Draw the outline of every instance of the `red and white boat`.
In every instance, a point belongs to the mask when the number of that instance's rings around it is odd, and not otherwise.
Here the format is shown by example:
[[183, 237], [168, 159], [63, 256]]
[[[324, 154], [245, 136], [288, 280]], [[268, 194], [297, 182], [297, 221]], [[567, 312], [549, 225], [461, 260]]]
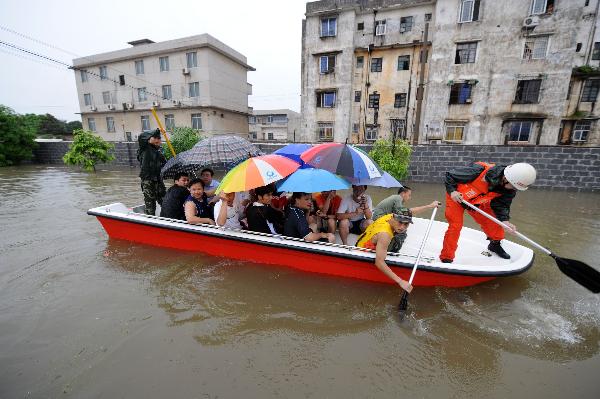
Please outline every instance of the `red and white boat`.
[[[234, 230], [208, 225], [192, 225], [182, 221], [142, 214], [143, 207], [128, 208], [120, 202], [91, 209], [87, 213], [97, 217], [110, 238], [126, 240], [138, 243], [182, 250], [195, 251], [212, 255], [276, 266], [286, 266], [304, 271], [385, 283], [394, 283], [374, 266], [375, 251], [350, 246], [317, 242], [312, 244], [299, 239], [240, 230]], [[532, 250], [507, 240], [503, 240], [503, 247], [511, 256], [511, 260], [505, 260], [487, 251], [487, 242], [484, 233], [470, 228], [463, 228], [455, 261], [450, 264], [441, 263], [438, 258], [447, 224], [435, 221], [433, 225], [417, 272], [413, 281], [413, 286], [435, 286], [458, 287], [469, 286], [500, 277], [515, 275], [525, 272], [533, 263], [534, 255]], [[408, 237], [400, 253], [389, 253], [386, 262], [397, 275], [408, 280], [428, 223], [427, 219], [413, 218], [414, 222], [408, 230]], [[355, 236], [350, 238], [349, 242], [356, 242]]]

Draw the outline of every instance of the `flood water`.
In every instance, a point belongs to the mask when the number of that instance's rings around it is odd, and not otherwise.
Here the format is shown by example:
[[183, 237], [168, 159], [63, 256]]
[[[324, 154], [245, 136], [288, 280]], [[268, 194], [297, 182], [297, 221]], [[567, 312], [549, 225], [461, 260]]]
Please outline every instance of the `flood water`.
[[[381, 398], [404, 397], [433, 398], [600, 398], [600, 296], [589, 293], [560, 272], [551, 258], [538, 252], [534, 266], [524, 274], [462, 289], [416, 288], [410, 297], [408, 318], [402, 323], [397, 320], [398, 287], [304, 273], [294, 270], [109, 240], [95, 217], [85, 215], [88, 208], [120, 201], [130, 206], [143, 203], [136, 171], [130, 169], [89, 174], [61, 167], [25, 166], [0, 170], [0, 398]], [[521, 232], [563, 256], [600, 268], [600, 194], [530, 190], [516, 196], [511, 219]], [[413, 184], [413, 207], [443, 198], [443, 185]], [[375, 202], [394, 191], [369, 188]], [[466, 217], [468, 227], [476, 226]]]

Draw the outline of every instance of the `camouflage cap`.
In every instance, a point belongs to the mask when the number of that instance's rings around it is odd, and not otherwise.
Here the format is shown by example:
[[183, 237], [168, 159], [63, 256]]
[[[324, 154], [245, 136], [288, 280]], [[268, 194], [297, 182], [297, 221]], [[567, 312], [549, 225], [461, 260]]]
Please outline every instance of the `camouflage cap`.
[[412, 218], [412, 212], [407, 208], [402, 208], [399, 212], [394, 214], [394, 219], [399, 222], [404, 223], [413, 223]]

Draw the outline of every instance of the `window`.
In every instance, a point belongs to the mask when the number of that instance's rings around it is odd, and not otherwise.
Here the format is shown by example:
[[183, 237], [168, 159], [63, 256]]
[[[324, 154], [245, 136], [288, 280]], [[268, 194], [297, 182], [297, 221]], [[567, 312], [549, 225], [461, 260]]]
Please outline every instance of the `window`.
[[398, 71], [403, 70], [409, 70], [410, 62], [410, 56], [408, 55], [398, 56], [398, 64], [397, 69]]
[[582, 43], [580, 42], [579, 41], [576, 45], [576, 52], [580, 52], [582, 48]]
[[164, 72], [169, 71], [169, 57], [167, 56], [163, 56], [165, 57], [159, 57], [159, 60], [160, 72]]
[[456, 83], [451, 85], [449, 104], [467, 104], [471, 103], [471, 99], [472, 85], [468, 83]]
[[249, 132], [249, 139], [253, 139], [256, 140], [257, 138], [257, 132]]
[[333, 141], [333, 123], [329, 122], [319, 122], [318, 125], [318, 140], [321, 141]]
[[91, 94], [87, 93], [85, 94], [84, 95], [84, 102], [85, 106], [91, 106], [92, 104]]
[[267, 124], [271, 124], [273, 121], [273, 116], [269, 115], [268, 115], [266, 119]]
[[357, 25], [357, 30], [361, 31], [364, 30], [364, 22], [359, 22]]
[[554, 0], [533, 0], [532, 2], [531, 13], [533, 15], [549, 13], [552, 13], [554, 10]]
[[592, 56], [592, 60], [600, 60], [600, 42], [595, 42], [593, 48]]
[[88, 77], [87, 70], [80, 70], [81, 83], [82, 82], [86, 82], [88, 81]]
[[406, 107], [406, 102], [407, 94], [405, 93], [395, 93], [394, 108], [399, 108]]
[[386, 34], [386, 20], [378, 20], [380, 21], [375, 21], [375, 35], [377, 36], [381, 36]]
[[459, 23], [463, 23], [467, 22], [478, 21], [479, 19], [480, 0], [461, 0], [459, 20]]
[[201, 114], [199, 113], [195, 114], [191, 114], [191, 120], [192, 128], [194, 129], [201, 130], [202, 128], [202, 123]]
[[168, 100], [172, 99], [172, 94], [171, 85], [163, 85], [162, 88], [162, 95], [163, 99]]
[[273, 115], [272, 118], [272, 122], [278, 124], [284, 124], [288, 122], [288, 119], [286, 115]]
[[365, 132], [365, 140], [368, 141], [375, 141], [377, 140], [378, 132], [378, 127], [375, 125], [367, 125]]
[[336, 92], [334, 91], [326, 91], [324, 92], [318, 92], [317, 95], [317, 107], [330, 108], [335, 107], [336, 97]]
[[272, 132], [268, 132], [270, 133], [267, 133], [267, 139], [270, 140], [274, 140], [274, 134]]
[[361, 91], [355, 91], [354, 94], [354, 101], [356, 102], [360, 102], [361, 100]]
[[510, 125], [509, 137], [509, 141], [516, 142], [529, 142], [530, 135], [533, 128], [533, 121], [513, 121]]
[[137, 60], [139, 61], [135, 61], [135, 67], [136, 75], [139, 75], [144, 74], [144, 65], [143, 60]]
[[107, 68], [106, 66], [103, 66], [99, 67], [99, 73], [101, 80], [103, 80], [108, 79]]
[[477, 42], [468, 42], [466, 43], [458, 43], [457, 45], [455, 59], [455, 64], [459, 64], [474, 63], [476, 58]]
[[111, 96], [109, 91], [106, 91], [102, 93], [103, 99], [103, 103], [106, 104], [111, 104]]
[[140, 102], [147, 101], [146, 88], [144, 87], [137, 89], [138, 95], [138, 101]]
[[141, 116], [141, 123], [142, 131], [149, 131], [150, 129], [150, 125], [149, 116], [145, 115], [146, 116]]
[[356, 59], [356, 68], [358, 69], [362, 69], [364, 64], [364, 57], [362, 56], [357, 56]]
[[577, 142], [585, 142], [591, 129], [591, 121], [587, 120], [581, 120], [576, 122], [574, 128], [572, 136], [572, 141]]
[[445, 133], [445, 141], [456, 142], [461, 142], [464, 138], [464, 131], [466, 126], [465, 122], [448, 121], [445, 125], [446, 128]]
[[523, 104], [531, 104], [539, 102], [539, 98], [541, 83], [541, 79], [533, 79], [531, 80], [519, 80], [518, 82], [515, 100], [514, 103]]
[[412, 15], [407, 17], [401, 17], [400, 20], [400, 33], [407, 32], [411, 31], [413, 26], [413, 19]]
[[539, 36], [526, 39], [525, 42], [523, 57], [524, 60], [542, 59], [546, 58], [549, 36]]
[[175, 127], [175, 119], [173, 114], [166, 114], [165, 117], [165, 128], [171, 130]]
[[430, 13], [426, 13], [424, 16], [425, 23], [426, 22], [428, 22], [432, 20], [432, 14]]
[[321, 31], [320, 36], [323, 37], [332, 37], [336, 36], [336, 26], [337, 18], [335, 17], [328, 17], [326, 18], [322, 18], [321, 21]]
[[199, 95], [199, 82], [193, 82], [188, 84], [189, 88], [189, 97], [198, 97]]
[[115, 125], [114, 118], [112, 117], [106, 117], [107, 129], [108, 132], [115, 132]]
[[381, 72], [382, 70], [382, 58], [372, 58], [371, 61], [371, 72]]
[[190, 68], [197, 67], [197, 52], [187, 52], [186, 55], [187, 67]]
[[354, 133], [358, 133], [359, 131], [359, 123], [353, 123], [353, 125], [352, 132]]
[[406, 139], [405, 119], [390, 119], [390, 128], [392, 135], [392, 137], [396, 137], [398, 139]]
[[126, 85], [125, 84], [125, 76], [123, 75], [119, 75], [119, 84], [122, 86]]
[[249, 121], [249, 124], [256, 124], [256, 117], [254, 116], [250, 116], [248, 117]]
[[90, 131], [95, 132], [96, 132], [96, 126], [95, 119], [93, 118], [88, 118], [88, 127]]
[[594, 80], [586, 80], [583, 87], [581, 101], [584, 102], [596, 102], [597, 97], [600, 86], [600, 80], [596, 79]]
[[379, 107], [379, 103], [380, 95], [376, 93], [372, 94], [370, 94], [369, 97], [368, 108], [374, 108], [378, 109]]
[[334, 72], [336, 56], [334, 55], [327, 55], [325, 56], [321, 56], [320, 59], [320, 73], [322, 74], [326, 74]]

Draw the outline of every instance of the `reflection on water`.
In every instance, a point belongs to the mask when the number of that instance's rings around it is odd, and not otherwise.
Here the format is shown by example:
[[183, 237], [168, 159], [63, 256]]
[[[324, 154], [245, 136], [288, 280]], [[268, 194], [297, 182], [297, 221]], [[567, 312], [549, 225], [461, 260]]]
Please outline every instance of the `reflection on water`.
[[[142, 202], [136, 170], [104, 171], [92, 175], [58, 167], [28, 166], [0, 169], [0, 216], [2, 224], [0, 283], [0, 397], [54, 397], [66, 394], [75, 397], [121, 396], [196, 397], [200, 391], [210, 397], [309, 397], [394, 397], [398, 396], [455, 397], [560, 396], [573, 393], [569, 387], [575, 384], [581, 397], [597, 397], [596, 373], [600, 363], [600, 300], [561, 274], [551, 258], [538, 252], [534, 266], [525, 274], [462, 289], [418, 288], [410, 295], [408, 318], [400, 324], [397, 317], [398, 290], [392, 286], [303, 273], [299, 271], [108, 239], [97, 221], [84, 213], [91, 207], [114, 202], [136, 205]], [[600, 208], [599, 195], [529, 190], [516, 198], [511, 219], [523, 233], [565, 257], [578, 259], [598, 267]], [[442, 185], [414, 184], [412, 206], [444, 198]], [[382, 189], [368, 188], [376, 203], [391, 192]], [[467, 216], [466, 225], [476, 226]]]

